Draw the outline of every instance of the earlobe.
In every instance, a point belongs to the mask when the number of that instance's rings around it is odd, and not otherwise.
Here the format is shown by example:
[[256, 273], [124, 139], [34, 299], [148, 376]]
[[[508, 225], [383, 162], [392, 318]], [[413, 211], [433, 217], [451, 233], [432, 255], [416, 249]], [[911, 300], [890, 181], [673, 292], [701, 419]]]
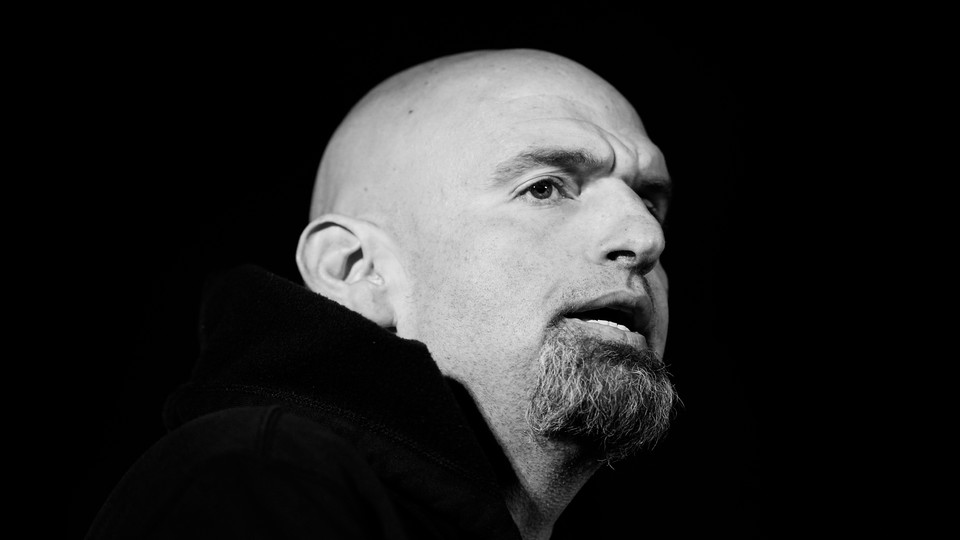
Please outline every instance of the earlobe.
[[334, 300], [384, 327], [396, 326], [394, 311], [388, 292], [390, 281], [381, 274], [379, 266], [388, 267], [385, 260], [378, 263], [378, 259], [390, 255], [390, 251], [378, 249], [379, 232], [374, 224], [344, 216], [328, 214], [314, 220], [306, 227], [301, 235], [296, 254], [297, 264], [306, 286], [313, 291]]

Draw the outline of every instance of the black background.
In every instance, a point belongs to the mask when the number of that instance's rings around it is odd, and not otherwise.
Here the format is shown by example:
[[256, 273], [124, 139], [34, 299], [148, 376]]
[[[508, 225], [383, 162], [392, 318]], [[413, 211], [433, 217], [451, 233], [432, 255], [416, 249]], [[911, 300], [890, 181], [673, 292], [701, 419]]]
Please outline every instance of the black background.
[[761, 25], [742, 15], [660, 18], [642, 10], [494, 11], [444, 16], [407, 13], [360, 18], [337, 14], [294, 15], [282, 21], [250, 13], [129, 13], [122, 25], [84, 35], [82, 51], [70, 51], [69, 135], [81, 151], [68, 175], [69, 224], [58, 257], [75, 284], [61, 324], [70, 328], [67, 349], [79, 359], [64, 372], [72, 393], [66, 412], [71, 534], [81, 535], [113, 485], [143, 450], [163, 434], [160, 412], [165, 396], [187, 377], [197, 353], [196, 316], [202, 283], [208, 272], [249, 261], [297, 281], [293, 253], [307, 214], [313, 178], [327, 139], [347, 111], [368, 89], [397, 71], [438, 56], [475, 49], [525, 47], [549, 50], [579, 61], [612, 83], [636, 106], [651, 137], [664, 152], [676, 187], [663, 260], [671, 279], [671, 321], [667, 358], [683, 401], [670, 434], [652, 451], [601, 473], [583, 490], [557, 525], [557, 538], [573, 538], [588, 531], [598, 537], [735, 533], [740, 537], [777, 536], [806, 527], [805, 520], [842, 513], [837, 495], [809, 497], [822, 476], [822, 444], [809, 435], [815, 410], [805, 404], [837, 389], [807, 384], [810, 320], [800, 321], [796, 306], [809, 306], [825, 256], [812, 261], [808, 253], [827, 203], [810, 194], [809, 177], [824, 185], [837, 170], [832, 154], [811, 168], [809, 155], [834, 151], [809, 140], [812, 134], [834, 133], [845, 124], [822, 124], [852, 98], [836, 81], [851, 68], [841, 57], [850, 50], [823, 47], [823, 28], [811, 29], [787, 15], [768, 14]]

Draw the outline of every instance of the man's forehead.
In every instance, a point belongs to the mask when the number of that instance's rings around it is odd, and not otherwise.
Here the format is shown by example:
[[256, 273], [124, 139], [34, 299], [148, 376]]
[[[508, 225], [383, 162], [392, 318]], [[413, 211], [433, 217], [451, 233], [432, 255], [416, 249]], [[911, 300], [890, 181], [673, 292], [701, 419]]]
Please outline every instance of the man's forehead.
[[542, 154], [557, 151], [572, 155], [581, 155], [584, 162], [593, 162], [595, 168], [602, 168], [599, 164], [604, 164], [612, 171], [615, 164], [620, 171], [629, 174], [668, 176], [664, 159], [658, 147], [648, 138], [641, 125], [625, 122], [617, 125], [603, 124], [578, 116], [555, 117], [531, 117], [519, 116], [504, 125], [500, 131], [477, 139], [476, 143], [485, 145], [484, 151], [478, 153], [479, 159], [478, 168], [488, 170], [492, 166], [498, 178], [503, 178], [503, 173], [523, 161], [522, 156], [533, 153]]
[[454, 121], [452, 116], [446, 119], [450, 131], [460, 131], [462, 136], [458, 143], [459, 148], [473, 147], [484, 164], [503, 159], [528, 147], [551, 147], [575, 149], [603, 160], [614, 159], [617, 154], [659, 154], [659, 149], [650, 141], [638, 116], [630, 104], [618, 94], [612, 95], [580, 96], [557, 90], [539, 93], [505, 93], [477, 104], [473, 107], [462, 107], [467, 115]]
[[540, 148], [553, 148], [577, 151], [602, 161], [613, 159], [614, 149], [607, 139], [609, 135], [596, 125], [582, 119], [566, 117], [551, 117], [553, 118], [518, 119], [494, 139], [495, 143], [490, 145], [488, 158], [492, 161], [499, 161], [530, 150]]

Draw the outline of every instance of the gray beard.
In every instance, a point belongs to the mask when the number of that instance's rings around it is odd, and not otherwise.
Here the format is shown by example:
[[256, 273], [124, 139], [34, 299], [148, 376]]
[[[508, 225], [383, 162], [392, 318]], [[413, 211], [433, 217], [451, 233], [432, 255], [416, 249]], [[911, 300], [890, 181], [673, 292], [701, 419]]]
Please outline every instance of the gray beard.
[[527, 410], [527, 419], [534, 434], [551, 440], [571, 441], [580, 445], [588, 452], [595, 452], [600, 460], [608, 463], [628, 457], [647, 445], [652, 445], [668, 428], [671, 412], [677, 398], [664, 363], [655, 351], [648, 349], [638, 350], [627, 345], [598, 339], [574, 329], [562, 328], [547, 340], [540, 357], [538, 379]]

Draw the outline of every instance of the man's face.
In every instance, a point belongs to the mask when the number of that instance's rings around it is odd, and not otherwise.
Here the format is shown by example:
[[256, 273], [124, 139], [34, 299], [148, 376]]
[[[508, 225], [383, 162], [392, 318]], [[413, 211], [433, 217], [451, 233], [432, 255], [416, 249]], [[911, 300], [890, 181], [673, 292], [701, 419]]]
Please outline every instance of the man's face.
[[[667, 277], [658, 259], [665, 245], [661, 220], [665, 217], [669, 179], [662, 154], [646, 135], [632, 108], [612, 88], [590, 81], [569, 85], [537, 81], [474, 91], [472, 107], [451, 106], [430, 142], [435, 163], [410, 188], [424, 194], [416, 220], [420, 244], [406, 262], [412, 280], [409, 311], [413, 318], [402, 333], [426, 343], [444, 373], [465, 383], [489, 420], [517, 427], [542, 376], [541, 360], [561, 342], [577, 341], [587, 351], [606, 344], [620, 351], [663, 353], [667, 332]], [[463, 94], [452, 97], [450, 103], [463, 103]]]

